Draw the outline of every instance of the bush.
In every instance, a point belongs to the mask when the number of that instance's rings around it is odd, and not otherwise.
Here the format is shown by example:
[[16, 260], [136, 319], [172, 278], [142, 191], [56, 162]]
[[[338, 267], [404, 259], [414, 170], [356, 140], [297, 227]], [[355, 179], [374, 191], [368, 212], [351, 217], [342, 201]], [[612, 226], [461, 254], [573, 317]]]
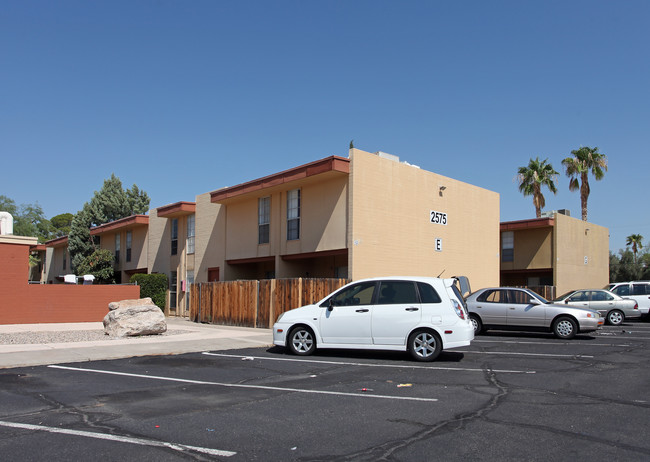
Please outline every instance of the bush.
[[111, 284], [115, 282], [114, 277], [114, 271], [113, 267], [114, 261], [114, 257], [112, 252], [106, 249], [95, 250], [91, 255], [83, 259], [76, 269], [76, 274], [80, 276], [82, 275], [89, 274], [94, 275], [96, 283], [105, 284]]
[[140, 286], [140, 297], [143, 298], [150, 297], [155, 304], [164, 311], [166, 300], [166, 292], [168, 288], [168, 277], [164, 274], [133, 274], [130, 279], [130, 283], [135, 283]]

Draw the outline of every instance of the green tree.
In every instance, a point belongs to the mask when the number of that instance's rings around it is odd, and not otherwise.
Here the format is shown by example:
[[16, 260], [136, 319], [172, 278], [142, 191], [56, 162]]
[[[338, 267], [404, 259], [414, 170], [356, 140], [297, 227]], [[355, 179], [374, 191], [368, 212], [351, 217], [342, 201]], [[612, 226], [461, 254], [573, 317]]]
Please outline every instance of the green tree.
[[611, 281], [614, 282], [621, 282], [625, 281], [640, 280], [642, 271], [640, 266], [634, 260], [634, 256], [631, 251], [626, 249], [627, 250], [619, 250], [620, 259], [620, 263], [619, 270], [617, 276], [617, 281]]
[[580, 190], [582, 217], [582, 221], [587, 221], [587, 208], [588, 198], [590, 194], [589, 177], [590, 171], [596, 180], [601, 180], [604, 176], [604, 172], [607, 171], [607, 157], [603, 154], [599, 152], [597, 147], [592, 148], [588, 147], [582, 147], [578, 149], [571, 151], [572, 157], [565, 158], [562, 163], [565, 168], [566, 174], [570, 178], [569, 187], [570, 191]]
[[70, 232], [71, 223], [74, 215], [70, 213], [65, 213], [54, 216], [50, 220], [53, 230], [53, 234], [52, 238], [56, 238], [68, 235]]
[[610, 250], [609, 255], [609, 282], [619, 282], [620, 262], [620, 257], [618, 256]]
[[627, 237], [626, 246], [632, 246], [632, 251], [634, 255], [634, 259], [635, 265], [637, 262], [637, 252], [643, 248], [642, 242], [643, 236], [639, 234], [633, 234]]
[[92, 253], [81, 261], [77, 268], [77, 275], [83, 275], [90, 274], [94, 276], [96, 283], [105, 284], [110, 284], [115, 282], [114, 277], [114, 271], [113, 267], [114, 259], [113, 253], [107, 249], [97, 249]]
[[536, 159], [530, 159], [528, 166], [519, 167], [517, 177], [519, 185], [519, 191], [525, 196], [532, 195], [537, 218], [541, 218], [541, 211], [545, 206], [545, 199], [542, 193], [542, 187], [546, 186], [552, 193], [557, 194], [557, 189], [554, 182], [558, 174], [546, 158], [541, 162], [537, 156]]
[[24, 236], [37, 237], [40, 242], [44, 242], [50, 238], [53, 230], [51, 223], [45, 216], [41, 207], [38, 203], [34, 204], [22, 204], [17, 207], [14, 200], [0, 194], [0, 211], [5, 211], [9, 213], [13, 216], [13, 234], [19, 236]]
[[70, 232], [68, 236], [68, 248], [70, 252], [73, 268], [80, 274], [76, 269], [83, 261], [95, 251], [97, 244], [90, 234], [90, 228], [136, 214], [146, 213], [149, 206], [149, 197], [146, 192], [142, 191], [134, 184], [130, 189], [125, 191], [119, 178], [112, 174], [110, 178], [105, 180], [100, 191], [95, 191], [94, 195], [72, 219]]

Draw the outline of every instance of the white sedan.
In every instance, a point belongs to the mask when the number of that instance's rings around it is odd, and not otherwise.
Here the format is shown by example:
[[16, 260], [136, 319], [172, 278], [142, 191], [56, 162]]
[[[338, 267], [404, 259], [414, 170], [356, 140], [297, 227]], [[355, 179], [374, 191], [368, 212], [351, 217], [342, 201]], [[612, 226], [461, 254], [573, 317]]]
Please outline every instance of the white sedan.
[[361, 280], [348, 284], [316, 303], [291, 310], [280, 315], [273, 327], [274, 344], [287, 348], [293, 353], [299, 355], [310, 355], [318, 348], [362, 349], [408, 351], [417, 361], [432, 361], [445, 349], [468, 346], [475, 336], [464, 301], [457, 284], [461, 278], [442, 279], [427, 277], [384, 277]]

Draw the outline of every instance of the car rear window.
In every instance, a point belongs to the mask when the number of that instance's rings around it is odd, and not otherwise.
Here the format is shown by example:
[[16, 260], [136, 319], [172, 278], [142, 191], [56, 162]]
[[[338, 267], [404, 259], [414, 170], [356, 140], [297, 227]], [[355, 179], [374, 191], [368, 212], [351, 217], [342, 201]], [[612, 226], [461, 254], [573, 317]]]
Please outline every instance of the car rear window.
[[419, 282], [417, 284], [420, 295], [421, 303], [441, 303], [441, 299], [439, 295], [435, 289], [430, 285], [425, 283]]
[[633, 284], [632, 287], [632, 295], [643, 295], [650, 294], [650, 285], [648, 284]]

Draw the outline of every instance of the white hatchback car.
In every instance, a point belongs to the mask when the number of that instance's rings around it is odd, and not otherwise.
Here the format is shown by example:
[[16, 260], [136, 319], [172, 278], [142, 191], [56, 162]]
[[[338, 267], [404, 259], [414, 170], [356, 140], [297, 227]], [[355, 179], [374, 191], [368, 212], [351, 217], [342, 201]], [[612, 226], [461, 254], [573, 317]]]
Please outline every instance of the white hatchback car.
[[432, 361], [445, 349], [468, 346], [475, 336], [463, 298], [457, 285], [458, 278], [443, 279], [428, 277], [383, 277], [356, 281], [339, 289], [317, 303], [290, 310], [280, 315], [273, 327], [274, 344], [287, 348], [293, 353], [299, 355], [310, 355], [318, 348], [362, 349], [408, 351], [417, 361]]
[[650, 314], [650, 281], [634, 281], [630, 282], [609, 283], [605, 289], [609, 290], [619, 296], [635, 300], [638, 304], [639, 312], [644, 316]]

